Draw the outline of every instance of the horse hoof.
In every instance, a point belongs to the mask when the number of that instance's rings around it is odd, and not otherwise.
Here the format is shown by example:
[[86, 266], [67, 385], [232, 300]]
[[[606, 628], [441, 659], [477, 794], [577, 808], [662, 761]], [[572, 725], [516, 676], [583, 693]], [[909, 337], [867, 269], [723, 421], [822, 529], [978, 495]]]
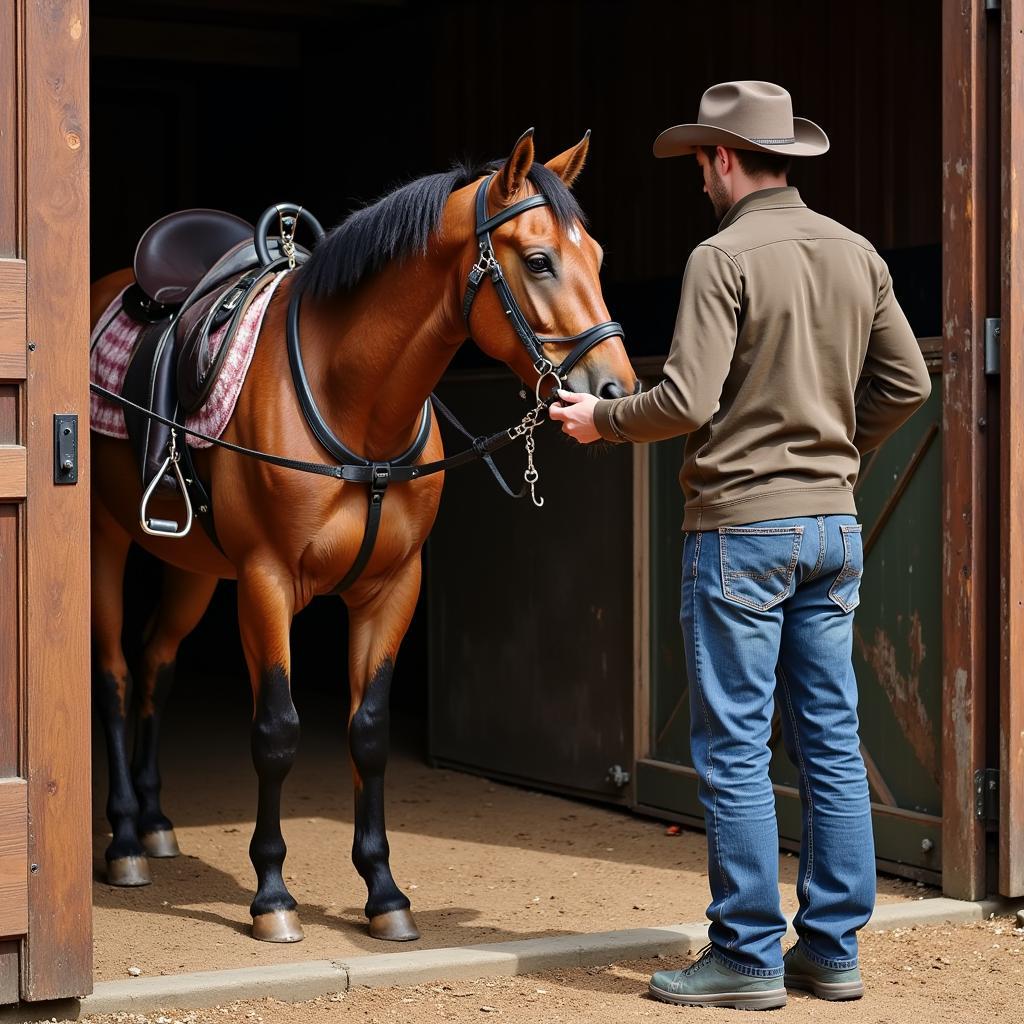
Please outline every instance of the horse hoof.
[[159, 858], [172, 858], [181, 854], [174, 829], [168, 829], [148, 833], [141, 836], [141, 842], [148, 857]]
[[152, 880], [146, 856], [128, 856], [107, 861], [107, 883], [113, 886], [124, 887], [135, 887], [149, 885]]
[[293, 910], [277, 910], [254, 916], [252, 927], [252, 934], [255, 939], [267, 942], [290, 943], [303, 940], [304, 934], [297, 912]]
[[390, 941], [412, 941], [420, 938], [420, 934], [417, 928], [411, 911], [407, 909], [400, 909], [374, 916], [369, 921], [369, 934], [374, 938]]

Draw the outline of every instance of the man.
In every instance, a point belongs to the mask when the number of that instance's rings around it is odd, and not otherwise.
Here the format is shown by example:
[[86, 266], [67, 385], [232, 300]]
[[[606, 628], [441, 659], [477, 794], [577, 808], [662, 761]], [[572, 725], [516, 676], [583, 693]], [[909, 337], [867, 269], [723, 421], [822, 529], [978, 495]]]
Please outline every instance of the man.
[[[857, 604], [864, 557], [853, 491], [862, 455], [879, 445], [925, 401], [931, 388], [920, 348], [893, 294], [887, 266], [864, 238], [807, 208], [786, 180], [791, 157], [826, 153], [829, 140], [814, 123], [793, 117], [790, 95], [770, 82], [731, 82], [706, 90], [697, 122], [667, 129], [653, 144], [656, 157], [695, 155], [721, 227], [693, 251], [686, 268], [674, 334], [662, 382], [646, 393], [608, 401], [564, 391], [550, 413], [578, 441], [647, 442], [688, 434], [680, 480], [685, 496], [681, 619], [690, 687], [692, 756], [705, 809], [711, 893], [709, 947], [687, 970], [656, 972], [649, 985], [652, 995], [674, 1003], [768, 1009], [785, 1004], [787, 986], [830, 999], [859, 998], [863, 990], [857, 959], [857, 933], [872, 913], [875, 894], [874, 854], [866, 773], [859, 750], [856, 682], [851, 662], [853, 611]], [[798, 879], [797, 944], [783, 956], [780, 942], [787, 928], [779, 902], [777, 822], [769, 774], [771, 717], [777, 700], [787, 752], [799, 770], [804, 823]]]

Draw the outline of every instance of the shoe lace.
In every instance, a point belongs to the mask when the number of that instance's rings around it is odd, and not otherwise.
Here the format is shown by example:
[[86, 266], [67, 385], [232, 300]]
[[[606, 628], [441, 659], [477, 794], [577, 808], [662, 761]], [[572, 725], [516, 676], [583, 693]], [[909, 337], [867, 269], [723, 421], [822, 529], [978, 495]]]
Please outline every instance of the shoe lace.
[[688, 976], [692, 974], [703, 965], [704, 961], [711, 955], [713, 948], [713, 943], [709, 942], [699, 951], [696, 958], [692, 964], [683, 971], [683, 974]]

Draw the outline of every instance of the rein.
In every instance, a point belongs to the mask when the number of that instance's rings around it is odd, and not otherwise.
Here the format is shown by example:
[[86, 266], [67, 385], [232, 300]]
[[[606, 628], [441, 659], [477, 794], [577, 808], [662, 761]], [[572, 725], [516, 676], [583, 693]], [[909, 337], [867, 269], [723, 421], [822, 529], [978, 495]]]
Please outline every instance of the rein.
[[[488, 219], [487, 214], [487, 191], [494, 174], [482, 179], [475, 196], [475, 228], [480, 254], [468, 276], [462, 312], [472, 338], [470, 319], [473, 303], [485, 278], [490, 278], [514, 331], [530, 357], [538, 378], [535, 388], [536, 403], [517, 424], [492, 435], [474, 437], [434, 393], [425, 402], [416, 438], [405, 452], [391, 460], [374, 461], [354, 453], [333, 433], [316, 404], [303, 364], [299, 339], [300, 292], [292, 289], [286, 320], [286, 342], [294, 387], [304, 417], [320, 444], [337, 460], [337, 464], [301, 461], [248, 448], [196, 431], [90, 382], [91, 391], [107, 400], [136, 411], [171, 428], [169, 460], [178, 474], [177, 432], [196, 437], [212, 445], [283, 468], [369, 486], [367, 519], [363, 539], [352, 567], [332, 592], [341, 593], [358, 579], [372, 555], [380, 523], [384, 498], [391, 483], [406, 482], [449, 470], [478, 459], [484, 461], [505, 493], [517, 499], [529, 494], [538, 508], [545, 502], [534, 493], [539, 474], [533, 463], [535, 444], [533, 433], [550, 401], [540, 397], [545, 379], [553, 377], [557, 388], [566, 385], [569, 372], [594, 347], [606, 338], [624, 335], [621, 325], [610, 320], [568, 338], [538, 337], [519, 307], [494, 252], [490, 231], [527, 210], [550, 204], [545, 196], [536, 194], [509, 206]], [[433, 462], [414, 464], [428, 442], [432, 425], [432, 404], [472, 445], [457, 454]], [[525, 438], [527, 462], [523, 488], [513, 492], [493, 460], [492, 454], [521, 438]], [[272, 214], [299, 213], [299, 208], [286, 203], [267, 210], [255, 235], [260, 259], [269, 258], [265, 236]], [[545, 356], [544, 345], [573, 345], [566, 358], [556, 365]], [[185, 486], [181, 486], [191, 523], [191, 506]]]

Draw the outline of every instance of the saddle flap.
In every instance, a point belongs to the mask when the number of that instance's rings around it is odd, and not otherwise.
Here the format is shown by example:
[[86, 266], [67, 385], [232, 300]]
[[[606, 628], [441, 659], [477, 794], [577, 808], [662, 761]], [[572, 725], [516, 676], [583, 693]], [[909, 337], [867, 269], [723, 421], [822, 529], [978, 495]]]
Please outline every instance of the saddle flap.
[[[125, 375], [121, 396], [166, 418], [175, 418], [176, 402], [173, 357], [173, 317], [144, 328], [137, 341]], [[140, 468], [142, 483], [145, 488], [160, 470], [167, 456], [171, 428], [127, 406], [124, 411], [126, 428]], [[158, 487], [158, 493], [174, 494], [178, 489], [174, 475], [165, 473]]]

